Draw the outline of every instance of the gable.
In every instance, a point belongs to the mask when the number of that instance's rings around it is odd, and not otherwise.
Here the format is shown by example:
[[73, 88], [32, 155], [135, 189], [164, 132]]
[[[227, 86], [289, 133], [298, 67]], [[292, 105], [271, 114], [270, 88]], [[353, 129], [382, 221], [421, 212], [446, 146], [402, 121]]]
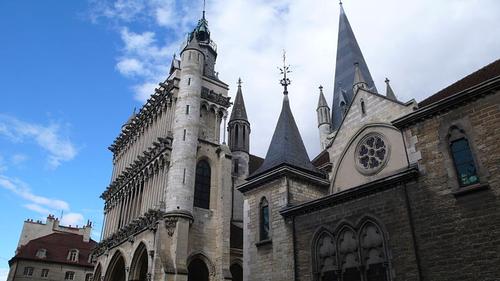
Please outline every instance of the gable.
[[[348, 109], [339, 129], [333, 133], [333, 137], [331, 142], [327, 149], [329, 153], [333, 168], [331, 176], [333, 186], [334, 183], [335, 171], [338, 170], [342, 154], [349, 149], [349, 142], [352, 142], [354, 136], [364, 127], [371, 124], [386, 124], [391, 127], [390, 122], [399, 117], [406, 115], [414, 110], [415, 103], [411, 102], [405, 104], [398, 101], [390, 100], [383, 96], [360, 89], [356, 94], [351, 104]], [[364, 101], [365, 112], [363, 113], [361, 104]], [[399, 135], [399, 131], [395, 129]], [[335, 191], [335, 189], [330, 190]]]

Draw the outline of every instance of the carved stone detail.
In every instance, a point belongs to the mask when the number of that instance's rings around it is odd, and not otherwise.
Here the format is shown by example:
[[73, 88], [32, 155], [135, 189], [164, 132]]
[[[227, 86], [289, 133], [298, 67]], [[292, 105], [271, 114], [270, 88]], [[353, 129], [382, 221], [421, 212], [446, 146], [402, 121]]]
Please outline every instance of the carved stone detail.
[[178, 219], [174, 217], [169, 217], [164, 220], [166, 229], [167, 229], [167, 233], [169, 237], [172, 237], [175, 231], [176, 226]]

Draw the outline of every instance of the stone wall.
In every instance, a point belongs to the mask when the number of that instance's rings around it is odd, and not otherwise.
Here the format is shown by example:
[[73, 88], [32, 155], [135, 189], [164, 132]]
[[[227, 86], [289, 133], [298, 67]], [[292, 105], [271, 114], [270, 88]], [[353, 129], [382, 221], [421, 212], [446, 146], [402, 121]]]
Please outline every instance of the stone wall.
[[[93, 274], [93, 268], [89, 267], [89, 268], [71, 265], [44, 262], [23, 260], [19, 260], [11, 266], [16, 268], [15, 272], [15, 276], [9, 276], [8, 281], [28, 281], [39, 280], [56, 281], [65, 280], [65, 274], [67, 271], [71, 271], [75, 272], [73, 281], [85, 281], [86, 274]], [[25, 266], [26, 267], [32, 267], [34, 268], [32, 276], [23, 276]], [[47, 278], [41, 278], [42, 269], [47, 269], [49, 270]]]
[[[421, 159], [417, 161], [422, 174], [418, 188], [410, 189], [410, 195], [415, 221], [417, 243], [421, 254], [422, 272], [426, 280], [500, 280], [500, 207], [500, 174], [500, 146], [498, 142], [500, 135], [500, 92], [495, 93], [447, 112], [423, 121], [410, 127], [411, 135], [417, 137], [418, 141], [415, 145], [416, 152], [421, 153]], [[472, 188], [470, 193], [462, 193], [463, 188], [458, 188], [457, 179], [446, 141], [446, 132], [450, 125], [457, 125], [465, 130], [479, 170], [480, 185]]]

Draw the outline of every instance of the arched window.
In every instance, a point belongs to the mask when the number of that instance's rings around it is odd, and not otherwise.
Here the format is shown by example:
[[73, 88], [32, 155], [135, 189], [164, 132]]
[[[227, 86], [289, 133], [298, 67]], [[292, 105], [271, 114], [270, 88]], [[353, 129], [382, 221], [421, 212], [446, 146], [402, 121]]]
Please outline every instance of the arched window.
[[239, 126], [237, 123], [235, 126], [234, 140], [234, 144], [235, 146], [239, 146]]
[[269, 220], [269, 206], [267, 201], [265, 197], [261, 199], [260, 206], [260, 239], [261, 241], [270, 239], [270, 235], [269, 234], [270, 230], [269, 225], [270, 225]]
[[449, 139], [449, 144], [450, 150], [458, 181], [461, 187], [479, 183], [479, 178], [477, 173], [477, 169], [469, 143], [469, 141], [464, 131], [455, 126], [450, 128]]
[[364, 100], [361, 99], [361, 110], [363, 115], [367, 114], [366, 113], [365, 103]]
[[194, 196], [194, 206], [202, 208], [209, 209], [210, 203], [210, 197], [211, 175], [211, 169], [209, 164], [206, 160], [202, 160], [198, 162], [196, 169], [195, 187]]
[[360, 231], [360, 244], [362, 260], [364, 260], [366, 280], [369, 281], [388, 280], [387, 256], [385, 251], [384, 238], [381, 231], [378, 226], [371, 222], [367, 222]]

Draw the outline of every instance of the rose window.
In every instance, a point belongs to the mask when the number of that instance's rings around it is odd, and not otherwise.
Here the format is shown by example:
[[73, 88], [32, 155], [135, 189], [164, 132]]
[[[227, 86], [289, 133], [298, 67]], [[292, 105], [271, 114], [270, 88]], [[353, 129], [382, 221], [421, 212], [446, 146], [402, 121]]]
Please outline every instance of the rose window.
[[385, 164], [388, 157], [389, 150], [385, 140], [382, 135], [376, 134], [370, 134], [362, 139], [358, 145], [356, 152], [356, 163], [359, 171], [363, 173], [374, 173], [380, 170]]

